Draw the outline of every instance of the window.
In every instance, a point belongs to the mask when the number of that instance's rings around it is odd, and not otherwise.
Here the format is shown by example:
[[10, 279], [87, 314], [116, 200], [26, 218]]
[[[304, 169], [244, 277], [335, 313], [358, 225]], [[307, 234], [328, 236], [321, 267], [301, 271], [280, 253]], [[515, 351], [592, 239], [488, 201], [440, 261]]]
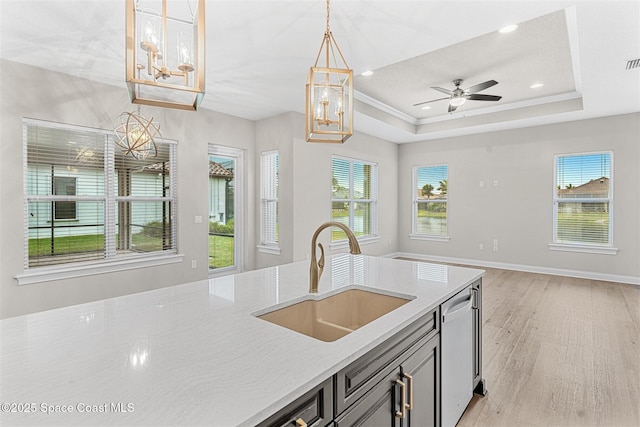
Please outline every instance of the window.
[[[601, 153], [592, 153], [555, 156], [554, 220], [554, 244], [568, 246], [612, 247], [613, 197], [612, 152]], [[562, 249], [558, 245], [551, 249]]]
[[36, 267], [125, 259], [143, 254], [176, 253], [175, 155], [175, 143], [158, 140], [158, 155], [144, 160], [137, 160], [116, 148], [111, 132], [25, 119], [23, 123], [25, 191], [25, 270]]
[[448, 165], [434, 165], [432, 166], [422, 166], [414, 167], [413, 172], [413, 229], [411, 237], [417, 239], [440, 240], [448, 241], [447, 205], [448, 193]]
[[261, 245], [258, 247], [259, 251], [278, 254], [279, 233], [278, 218], [278, 178], [279, 160], [278, 151], [269, 151], [261, 154]]
[[[76, 196], [76, 177], [53, 176], [53, 185], [54, 195], [67, 196]], [[56, 201], [54, 204], [54, 220], [76, 220], [76, 201]]]
[[[332, 157], [332, 210], [331, 217], [333, 221], [341, 222], [349, 227], [358, 238], [375, 237], [376, 233], [376, 209], [377, 187], [377, 164], [363, 161], [336, 157]], [[344, 231], [334, 227], [332, 231], [332, 242], [347, 240]]]

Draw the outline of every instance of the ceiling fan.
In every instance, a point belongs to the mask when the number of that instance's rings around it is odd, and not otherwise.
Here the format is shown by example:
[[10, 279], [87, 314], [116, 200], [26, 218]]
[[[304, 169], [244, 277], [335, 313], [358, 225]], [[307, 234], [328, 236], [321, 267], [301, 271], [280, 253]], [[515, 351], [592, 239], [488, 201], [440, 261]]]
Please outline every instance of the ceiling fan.
[[466, 89], [459, 88], [463, 81], [462, 79], [455, 79], [453, 82], [455, 86], [455, 90], [450, 90], [439, 87], [433, 87], [431, 88], [448, 95], [447, 97], [432, 100], [414, 104], [414, 106], [418, 106], [437, 101], [448, 99], [449, 101], [448, 113], [454, 111], [468, 100], [489, 101], [499, 101], [501, 96], [478, 94], [476, 93], [498, 84], [498, 82], [494, 80], [490, 80], [470, 87]]

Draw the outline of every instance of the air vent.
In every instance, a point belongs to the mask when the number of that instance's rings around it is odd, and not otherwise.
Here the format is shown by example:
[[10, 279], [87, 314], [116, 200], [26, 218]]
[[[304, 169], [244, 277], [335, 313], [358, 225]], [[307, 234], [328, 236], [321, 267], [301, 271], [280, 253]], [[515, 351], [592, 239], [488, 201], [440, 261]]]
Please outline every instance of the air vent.
[[640, 67], [640, 58], [636, 59], [627, 61], [626, 69], [628, 70], [638, 68]]

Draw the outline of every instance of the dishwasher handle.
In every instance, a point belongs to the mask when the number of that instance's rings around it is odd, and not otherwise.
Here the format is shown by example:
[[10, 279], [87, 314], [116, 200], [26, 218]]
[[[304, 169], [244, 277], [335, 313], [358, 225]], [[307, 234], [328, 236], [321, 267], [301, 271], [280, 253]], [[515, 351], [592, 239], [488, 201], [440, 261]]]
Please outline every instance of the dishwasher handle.
[[451, 306], [446, 308], [442, 315], [442, 323], [450, 322], [463, 315], [471, 310], [473, 305], [473, 299], [471, 293], [469, 296], [462, 300]]

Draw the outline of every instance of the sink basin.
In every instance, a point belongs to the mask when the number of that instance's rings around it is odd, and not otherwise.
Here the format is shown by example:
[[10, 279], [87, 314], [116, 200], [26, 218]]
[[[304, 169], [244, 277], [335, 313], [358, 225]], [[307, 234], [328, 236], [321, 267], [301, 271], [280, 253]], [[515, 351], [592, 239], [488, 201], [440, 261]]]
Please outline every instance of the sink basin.
[[332, 342], [375, 320], [409, 302], [413, 297], [403, 298], [365, 290], [351, 288], [321, 299], [309, 299], [256, 316], [259, 318], [325, 342]]

